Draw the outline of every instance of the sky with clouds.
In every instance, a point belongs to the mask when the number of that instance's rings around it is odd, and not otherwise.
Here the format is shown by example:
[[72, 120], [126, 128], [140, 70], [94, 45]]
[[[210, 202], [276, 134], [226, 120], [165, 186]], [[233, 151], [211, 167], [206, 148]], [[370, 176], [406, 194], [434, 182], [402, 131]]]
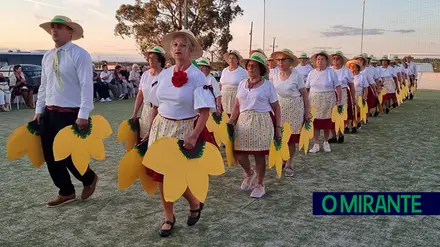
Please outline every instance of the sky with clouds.
[[[11, 49], [32, 50], [49, 49], [54, 46], [50, 38], [38, 25], [58, 14], [68, 16], [82, 25], [85, 30], [85, 39], [76, 42], [91, 53], [95, 60], [102, 59], [123, 61], [128, 60], [141, 60], [142, 57], [138, 55], [134, 41], [130, 39], [122, 39], [113, 35], [113, 29], [116, 22], [115, 11], [123, 3], [133, 4], [135, 0], [1, 0], [2, 19], [11, 25], [0, 25], [1, 35], [0, 50]], [[348, 57], [360, 53], [362, 10], [362, 0], [266, 0], [266, 30], [265, 49], [267, 53], [271, 53], [273, 37], [276, 37], [276, 49], [289, 48], [295, 53], [304, 52], [312, 53], [322, 49], [330, 51], [342, 50]], [[364, 51], [379, 56], [390, 53], [435, 53], [440, 57], [440, 0], [366, 0], [364, 36]], [[234, 37], [229, 47], [246, 54], [249, 49], [249, 39], [250, 23], [254, 21], [253, 48], [263, 48], [263, 0], [238, 0], [239, 4], [244, 9], [244, 14], [235, 20], [230, 29]]]

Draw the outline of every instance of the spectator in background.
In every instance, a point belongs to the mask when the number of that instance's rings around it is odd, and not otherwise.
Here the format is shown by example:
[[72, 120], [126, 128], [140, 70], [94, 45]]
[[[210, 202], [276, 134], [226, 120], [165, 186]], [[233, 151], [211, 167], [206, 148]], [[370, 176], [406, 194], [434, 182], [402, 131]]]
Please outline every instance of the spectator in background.
[[122, 93], [119, 96], [119, 100], [126, 99], [132, 91], [134, 91], [133, 85], [127, 81], [126, 77], [121, 73], [122, 69], [123, 68], [119, 65], [118, 64], [115, 68], [114, 75], [115, 84], [117, 85], [121, 85], [121, 87], [120, 89]]
[[27, 85], [27, 81], [26, 83], [24, 72], [23, 74], [21, 65], [16, 65], [12, 68], [14, 72], [9, 76], [9, 81], [10, 81], [9, 85], [12, 89], [12, 96], [11, 94], [12, 100], [11, 98], [12, 102], [16, 96], [22, 96], [26, 104], [29, 108], [33, 109], [35, 108], [33, 100], [33, 88]]
[[95, 98], [97, 94], [100, 101], [101, 102], [111, 102], [111, 100], [109, 94], [109, 89], [108, 85], [104, 85], [101, 81], [100, 77], [100, 73], [98, 73], [95, 71], [95, 67], [93, 64], [93, 74], [94, 96]]
[[9, 111], [9, 106], [11, 94], [9, 90], [9, 86], [4, 77], [2, 73], [0, 73], [0, 111]]
[[100, 78], [102, 83], [107, 86], [111, 90], [113, 95], [115, 98], [121, 95], [122, 91], [122, 85], [117, 85], [113, 77], [113, 73], [108, 70], [108, 66], [107, 65], [103, 65], [103, 70], [100, 74]]
[[139, 87], [141, 75], [139, 65], [135, 64], [133, 64], [132, 67], [132, 69], [130, 73], [128, 81], [132, 83], [135, 89]]

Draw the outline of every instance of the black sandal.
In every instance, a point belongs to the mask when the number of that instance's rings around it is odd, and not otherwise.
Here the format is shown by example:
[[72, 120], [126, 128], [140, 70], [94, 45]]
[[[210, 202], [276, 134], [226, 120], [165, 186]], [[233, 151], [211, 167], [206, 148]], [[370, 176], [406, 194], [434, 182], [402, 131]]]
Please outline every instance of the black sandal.
[[159, 232], [158, 232], [161, 237], [166, 237], [170, 236], [173, 228], [176, 221], [176, 219], [174, 215], [173, 217], [173, 222], [168, 221], [164, 221], [164, 224], [163, 222], [162, 226], [166, 224], [170, 225], [171, 227], [170, 229], [166, 230], [160, 229]]
[[188, 226], [192, 226], [196, 224], [199, 220], [201, 216], [201, 212], [203, 209], [204, 205], [205, 204], [200, 202], [199, 207], [199, 209], [195, 210], [190, 210], [190, 213], [198, 213], [198, 215], [196, 216], [188, 216], [187, 224]]

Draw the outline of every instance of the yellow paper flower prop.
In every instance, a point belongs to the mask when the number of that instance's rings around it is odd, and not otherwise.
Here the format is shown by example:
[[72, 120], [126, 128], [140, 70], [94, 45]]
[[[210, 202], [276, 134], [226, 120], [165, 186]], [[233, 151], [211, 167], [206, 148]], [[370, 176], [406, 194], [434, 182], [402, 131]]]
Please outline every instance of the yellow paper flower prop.
[[334, 106], [332, 110], [331, 120], [335, 123], [335, 129], [336, 133], [340, 133], [338, 132], [344, 133], [344, 129], [345, 125], [344, 121], [347, 120], [347, 112], [346, 108], [342, 105], [340, 106]]
[[402, 87], [402, 97], [404, 98], [408, 97], [409, 92], [409, 88], [408, 88], [407, 84], [404, 84]]
[[[367, 115], [369, 110], [367, 102], [360, 96], [358, 98], [358, 103], [357, 105], [359, 106], [360, 120], [358, 121], [362, 121], [366, 124], [367, 119]], [[355, 116], [357, 116], [356, 114]]]
[[305, 155], [307, 155], [309, 148], [309, 143], [312, 138], [313, 138], [314, 134], [314, 129], [313, 122], [316, 115], [316, 107], [312, 105], [311, 110], [311, 120], [309, 121], [304, 121], [304, 123], [301, 129], [300, 136], [300, 138], [298, 146], [298, 151], [300, 151], [303, 147]]
[[400, 106], [401, 105], [403, 101], [402, 94], [402, 89], [399, 94], [396, 90], [396, 94], [395, 92], [397, 100], [397, 104]]
[[40, 133], [38, 124], [36, 120], [34, 120], [15, 129], [8, 138], [6, 146], [7, 156], [8, 160], [14, 160], [18, 159], [27, 154], [30, 162], [37, 168], [41, 167], [45, 161], [42, 148], [41, 143]]
[[137, 143], [139, 139], [139, 128], [140, 130], [139, 123], [139, 119], [134, 120], [130, 119], [128, 120], [124, 120], [120, 125], [118, 131], [117, 141], [120, 142], [124, 142], [125, 146], [126, 152], [128, 152], [133, 149], [133, 148]]
[[222, 157], [217, 147], [211, 143], [205, 142], [197, 142], [193, 149], [188, 150], [183, 147], [184, 141], [174, 138], [164, 137], [157, 140], [150, 146], [145, 155], [142, 163], [146, 167], [164, 175], [164, 179], [163, 183], [165, 200], [172, 203], [181, 197], [188, 187], [193, 194], [200, 202], [204, 202], [208, 193], [209, 181], [209, 175], [220, 175], [225, 172]]
[[214, 134], [214, 137], [217, 144], [220, 147], [222, 143], [225, 144], [225, 143], [229, 137], [228, 138], [227, 131], [227, 123], [229, 119], [228, 115], [224, 112], [222, 112], [219, 116], [215, 113], [212, 113], [209, 117], [206, 124], [207, 129]]
[[76, 124], [68, 126], [59, 131], [55, 138], [53, 145], [53, 150], [55, 161], [63, 160], [71, 156], [73, 163], [80, 174], [83, 175], [89, 166], [90, 156], [97, 160], [105, 160], [105, 150], [103, 140], [112, 134], [111, 127], [105, 118], [99, 115], [93, 115], [89, 120], [89, 127], [82, 130], [78, 129]]
[[289, 124], [288, 123], [284, 123], [282, 129], [281, 128], [282, 133], [281, 140], [278, 140], [275, 138], [270, 147], [269, 154], [269, 162], [268, 164], [269, 168], [276, 167], [277, 174], [280, 178], [281, 177], [282, 173], [282, 167], [283, 161], [286, 161], [290, 159], [290, 156], [288, 142], [292, 133], [292, 131]]
[[387, 90], [384, 88], [382, 88], [378, 97], [379, 98], [379, 102], [382, 106], [383, 101], [383, 97], [387, 94]]
[[218, 117], [216, 113], [212, 113], [208, 119], [206, 126], [208, 130], [214, 134], [214, 138], [218, 146], [220, 147], [222, 143], [225, 145], [226, 156], [228, 167], [230, 167], [234, 164], [237, 165], [234, 154], [233, 145], [233, 133], [235, 132], [230, 133], [230, 126], [228, 126], [229, 117], [225, 112], [221, 112], [223, 113]]
[[120, 190], [124, 190], [134, 184], [138, 178], [139, 178], [144, 189], [148, 194], [153, 195], [156, 193], [158, 187], [158, 183], [152, 180], [152, 177], [147, 175], [146, 170], [142, 163], [143, 159], [148, 148], [148, 140], [137, 145], [125, 154], [121, 160], [118, 167], [118, 186]]

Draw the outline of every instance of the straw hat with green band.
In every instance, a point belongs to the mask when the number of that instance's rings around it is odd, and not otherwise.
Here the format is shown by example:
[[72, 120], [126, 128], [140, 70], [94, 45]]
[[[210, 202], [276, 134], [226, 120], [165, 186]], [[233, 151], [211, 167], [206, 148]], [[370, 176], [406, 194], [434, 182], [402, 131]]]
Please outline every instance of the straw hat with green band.
[[386, 55], [382, 56], [383, 57], [379, 60], [382, 61], [392, 61], [387, 57], [389, 56]]
[[265, 65], [264, 66], [266, 70], [265, 76], [267, 76], [268, 75], [270, 70], [266, 62], [266, 56], [263, 54], [258, 52], [254, 52], [250, 57], [246, 59], [242, 59], [240, 63], [243, 68], [246, 68], [246, 63], [247, 65], [248, 61], [255, 61], [263, 65]]
[[371, 63], [378, 63], [378, 62], [375, 57], [372, 56], [370, 62]]
[[394, 55], [393, 58], [393, 60], [400, 60], [400, 58], [396, 55]]
[[202, 57], [197, 60], [196, 61], [197, 65], [200, 66], [206, 66], [211, 68], [212, 67], [209, 60], [205, 58]]
[[158, 53], [163, 55], [164, 57], [166, 53], [165, 49], [159, 46], [156, 46], [152, 48], [147, 50], [147, 53]]
[[360, 55], [354, 57], [354, 59], [362, 58], [364, 60], [364, 64], [367, 65], [368, 64], [368, 60], [367, 56], [366, 58], [364, 54], [360, 54]]
[[322, 55], [326, 56], [327, 60], [327, 64], [328, 66], [331, 65], [331, 61], [332, 61], [330, 54], [329, 56], [328, 53], [325, 51], [321, 51], [317, 53], [312, 56], [311, 59], [312, 63], [316, 66], [316, 59], [318, 55]]
[[62, 24], [69, 27], [73, 30], [72, 40], [77, 40], [83, 38], [84, 38], [83, 33], [84, 33], [83, 29], [78, 23], [74, 22], [69, 18], [65, 16], [57, 15], [51, 21], [40, 24], [39, 26], [43, 29], [49, 34], [52, 35], [51, 32], [51, 27], [52, 23], [57, 23]]
[[261, 48], [257, 48], [259, 49], [253, 50], [250, 51], [250, 55], [251, 55], [256, 52], [258, 52], [264, 55], [264, 57], [268, 58], [267, 57], [267, 56]]
[[229, 55], [233, 54], [233, 55], [237, 56], [237, 57], [239, 61], [240, 62], [243, 58], [239, 52], [240, 51], [235, 50], [231, 50], [223, 55], [223, 59], [226, 61], [228, 61], [229, 57]]
[[294, 67], [298, 65], [299, 63], [299, 59], [295, 56], [291, 50], [287, 49], [283, 49], [283, 50], [273, 52], [271, 56], [274, 60], [278, 54], [283, 54], [287, 56], [293, 60], [292, 67]]
[[332, 58], [334, 56], [338, 56], [342, 58], [343, 62], [343, 64], [346, 64], [348, 60], [348, 58], [344, 56], [343, 52], [341, 51], [338, 51], [334, 52], [332, 55], [331, 53]]
[[308, 58], [307, 53], [304, 52], [300, 54], [299, 59], [308, 59], [309, 57]]

